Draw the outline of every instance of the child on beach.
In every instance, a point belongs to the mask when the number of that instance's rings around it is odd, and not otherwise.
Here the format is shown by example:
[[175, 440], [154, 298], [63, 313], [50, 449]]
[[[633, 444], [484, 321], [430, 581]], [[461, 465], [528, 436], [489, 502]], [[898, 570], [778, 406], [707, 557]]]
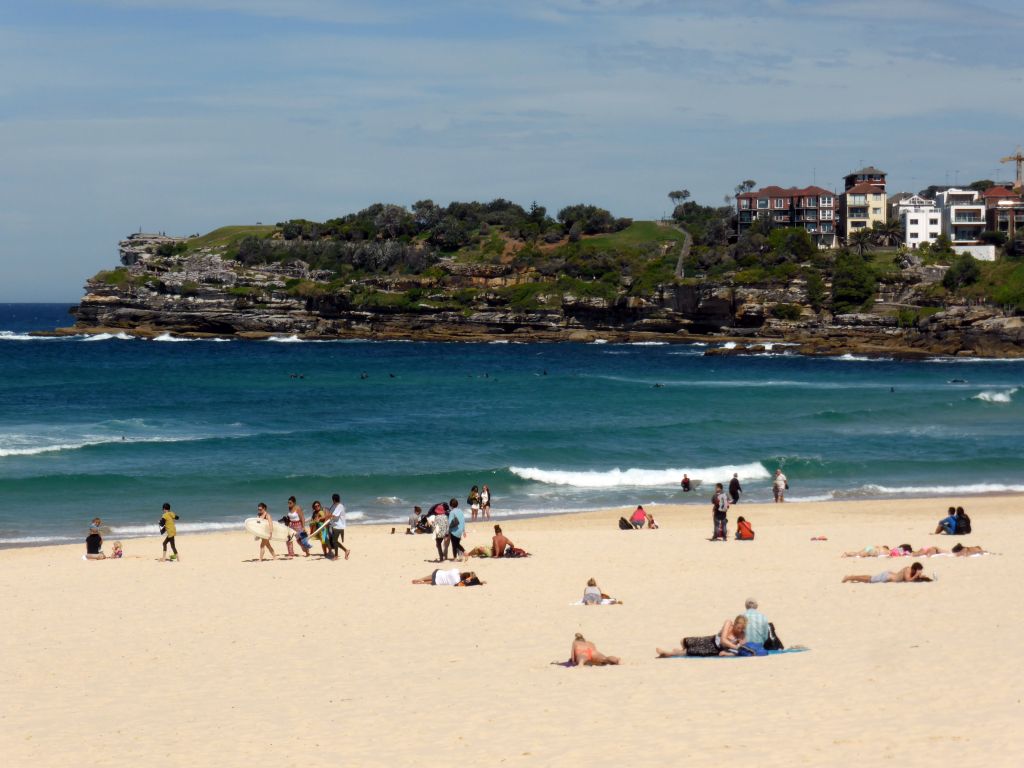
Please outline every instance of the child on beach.
[[115, 559], [119, 559], [123, 558], [123, 550], [122, 545], [120, 541], [115, 541], [112, 546], [110, 558]]

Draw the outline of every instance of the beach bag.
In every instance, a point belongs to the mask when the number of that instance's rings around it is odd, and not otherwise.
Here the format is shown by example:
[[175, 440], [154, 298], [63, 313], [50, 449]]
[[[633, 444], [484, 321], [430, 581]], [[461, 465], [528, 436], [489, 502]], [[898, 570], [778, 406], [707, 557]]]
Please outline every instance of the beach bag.
[[628, 520], [624, 517], [620, 517], [618, 524], [621, 530], [634, 530], [633, 527]]
[[767, 651], [772, 651], [783, 650], [784, 646], [777, 634], [773, 623], [769, 623], [768, 634], [763, 644], [764, 649]]
[[767, 656], [767, 651], [763, 644], [751, 642], [740, 646], [737, 651], [737, 656]]

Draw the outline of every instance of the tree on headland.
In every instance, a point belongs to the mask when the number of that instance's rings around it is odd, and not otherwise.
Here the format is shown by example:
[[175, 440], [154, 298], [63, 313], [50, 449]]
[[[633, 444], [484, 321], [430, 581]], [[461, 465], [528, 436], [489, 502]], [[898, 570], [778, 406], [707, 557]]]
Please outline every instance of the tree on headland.
[[850, 247], [856, 250], [861, 259], [864, 259], [865, 253], [873, 248], [875, 244], [875, 240], [873, 232], [869, 229], [865, 228], [855, 230], [847, 239], [847, 242]]
[[942, 284], [947, 290], [956, 291], [977, 281], [981, 274], [977, 261], [969, 254], [963, 254], [955, 259], [943, 276]]
[[873, 297], [876, 287], [876, 278], [862, 258], [848, 252], [842, 252], [837, 256], [833, 273], [832, 294], [833, 312], [838, 313], [850, 312], [861, 308]]
[[677, 206], [691, 197], [689, 190], [683, 189], [671, 191], [668, 194], [669, 199]]
[[735, 188], [735, 194], [738, 195], [751, 191], [756, 185], [756, 180], [748, 179], [739, 183]]
[[899, 244], [903, 237], [903, 231], [901, 223], [898, 219], [890, 219], [884, 222], [875, 222], [872, 226], [872, 233], [875, 239], [879, 244], [890, 246]]

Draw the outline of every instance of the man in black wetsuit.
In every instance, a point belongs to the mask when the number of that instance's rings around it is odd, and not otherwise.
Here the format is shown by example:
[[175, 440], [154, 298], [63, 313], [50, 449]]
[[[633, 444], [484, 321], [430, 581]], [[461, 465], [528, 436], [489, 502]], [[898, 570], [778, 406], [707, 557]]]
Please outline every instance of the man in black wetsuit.
[[738, 503], [740, 494], [743, 492], [738, 478], [738, 473], [734, 473], [733, 478], [730, 480], [728, 489], [732, 504]]

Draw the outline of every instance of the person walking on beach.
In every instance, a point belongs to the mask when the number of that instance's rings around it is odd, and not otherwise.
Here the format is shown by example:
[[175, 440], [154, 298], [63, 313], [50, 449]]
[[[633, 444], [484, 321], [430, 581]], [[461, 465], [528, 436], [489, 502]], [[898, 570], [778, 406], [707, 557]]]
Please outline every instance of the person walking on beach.
[[171, 511], [171, 507], [169, 503], [164, 503], [162, 508], [163, 512], [160, 521], [162, 531], [165, 535], [162, 545], [162, 552], [161, 561], [167, 560], [167, 550], [168, 544], [171, 548], [172, 552], [171, 560], [180, 560], [175, 541], [176, 533], [176, 525], [175, 521], [179, 519], [178, 515]]
[[464, 560], [464, 550], [461, 544], [461, 540], [465, 537], [466, 531], [466, 525], [464, 515], [462, 511], [459, 507], [457, 499], [450, 499], [450, 509], [448, 533], [451, 541], [452, 549], [452, 556], [453, 560], [461, 561]]
[[742, 489], [738, 477], [738, 473], [735, 473], [730, 481], [728, 489], [732, 504], [738, 503]]
[[332, 505], [330, 509], [330, 548], [333, 560], [337, 561], [340, 549], [345, 552], [345, 560], [349, 559], [350, 551], [343, 545], [346, 526], [346, 511], [340, 500], [340, 496], [337, 492], [332, 495]]
[[449, 529], [449, 523], [447, 505], [440, 502], [431, 509], [431, 514], [433, 517], [433, 529], [438, 556], [438, 562], [442, 563], [446, 560], [448, 555]]
[[323, 556], [328, 556], [329, 550], [329, 526], [323, 525], [330, 520], [327, 510], [324, 510], [319, 500], [314, 500], [311, 505], [312, 515], [309, 524], [309, 534], [311, 539], [315, 534], [320, 541]]
[[483, 519], [488, 520], [490, 519], [491, 500], [491, 493], [488, 485], [484, 485], [480, 495], [481, 505], [481, 510], [483, 515]]
[[476, 522], [481, 506], [481, 498], [478, 486], [474, 485], [471, 489], [467, 501], [471, 511], [471, 519]]
[[[258, 505], [258, 518], [267, 522], [269, 536], [273, 537], [273, 528], [274, 522], [270, 515], [266, 504], [261, 501]], [[264, 561], [264, 552], [269, 551], [271, 560], [276, 560], [276, 554], [271, 544], [271, 538], [264, 539], [260, 538], [260, 543], [259, 558], [261, 562]]]
[[294, 546], [294, 541], [298, 540], [307, 558], [309, 555], [309, 545], [303, 543], [301, 537], [305, 530], [305, 521], [303, 509], [297, 502], [296, 497], [290, 496], [287, 503], [288, 509], [287, 519], [289, 527], [295, 532], [294, 535], [289, 537], [287, 543], [288, 557], [292, 559], [295, 555]]
[[715, 487], [715, 492], [712, 498], [713, 524], [714, 526], [712, 541], [718, 540], [727, 541], [727, 514], [729, 503], [721, 483], [717, 483]]
[[785, 491], [788, 491], [788, 480], [779, 467], [776, 471], [773, 481], [773, 494], [775, 503], [780, 503], [784, 502]]

